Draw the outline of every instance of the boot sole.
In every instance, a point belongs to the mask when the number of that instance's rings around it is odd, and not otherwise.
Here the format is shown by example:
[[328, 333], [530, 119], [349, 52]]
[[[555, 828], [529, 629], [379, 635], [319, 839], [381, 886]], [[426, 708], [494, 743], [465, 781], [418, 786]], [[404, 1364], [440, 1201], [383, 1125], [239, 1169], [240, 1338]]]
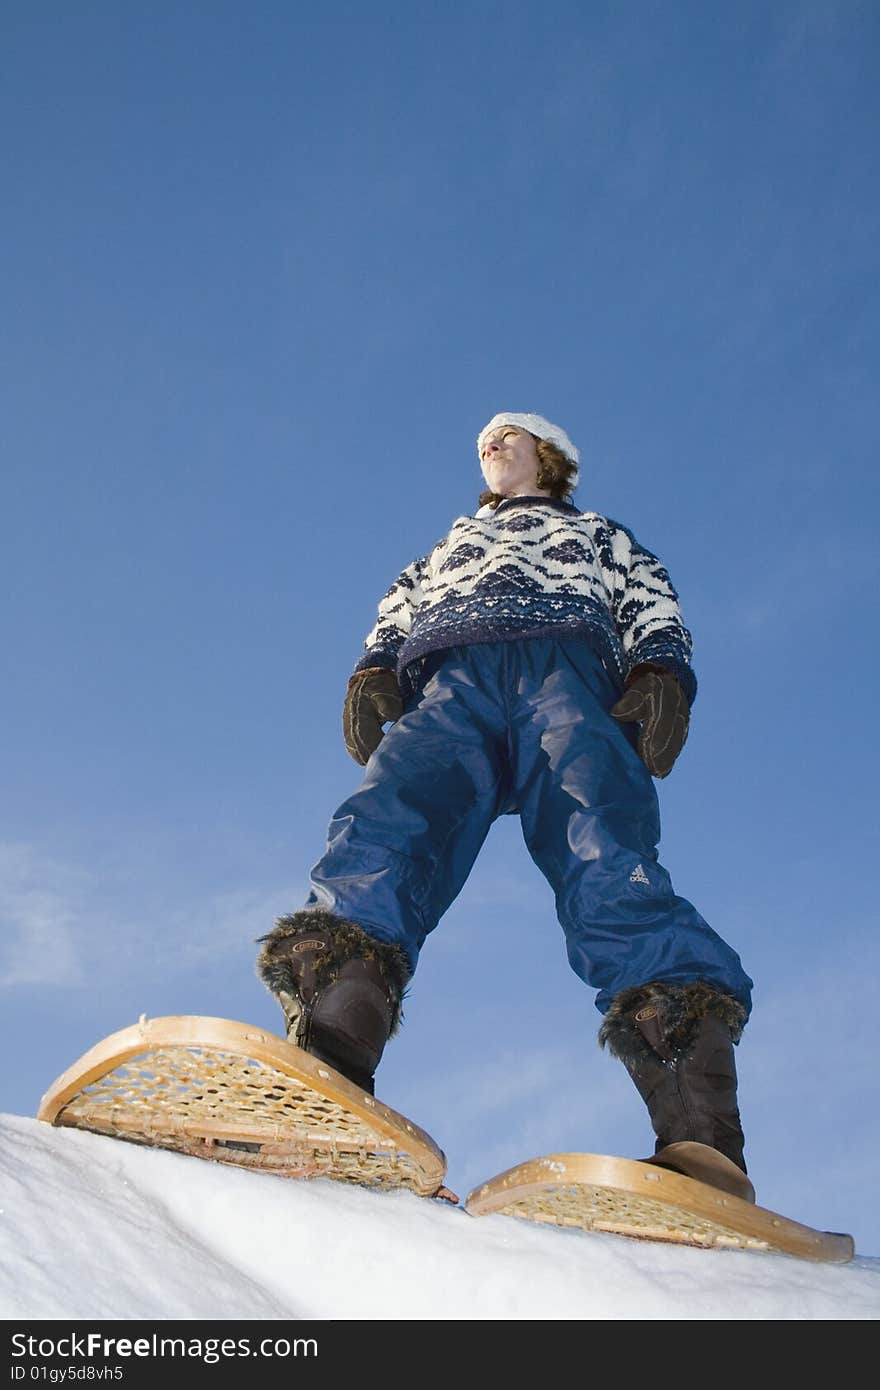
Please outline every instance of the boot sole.
[[664, 1147], [649, 1158], [641, 1161], [665, 1168], [717, 1188], [753, 1205], [756, 1200], [755, 1189], [746, 1174], [731, 1160], [714, 1148], [695, 1141], [679, 1141]]

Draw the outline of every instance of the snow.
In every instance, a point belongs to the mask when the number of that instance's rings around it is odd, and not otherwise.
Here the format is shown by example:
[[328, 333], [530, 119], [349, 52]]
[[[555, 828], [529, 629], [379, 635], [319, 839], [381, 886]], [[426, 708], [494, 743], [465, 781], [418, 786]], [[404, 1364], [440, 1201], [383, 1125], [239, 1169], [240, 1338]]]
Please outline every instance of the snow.
[[872, 1320], [880, 1316], [880, 1259], [860, 1253], [847, 1265], [816, 1264], [780, 1254], [661, 1246], [605, 1234], [538, 1226], [500, 1215], [475, 1218], [450, 1203], [318, 1179], [296, 1181], [119, 1141], [11, 1114], [0, 1114], [0, 1316], [9, 1320], [334, 1320]]

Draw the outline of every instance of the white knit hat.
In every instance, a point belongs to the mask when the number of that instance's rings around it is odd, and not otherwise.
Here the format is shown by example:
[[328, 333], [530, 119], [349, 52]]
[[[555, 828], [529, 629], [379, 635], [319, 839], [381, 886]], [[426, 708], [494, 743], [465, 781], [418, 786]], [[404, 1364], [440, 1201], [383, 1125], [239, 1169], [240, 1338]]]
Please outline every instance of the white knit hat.
[[564, 430], [538, 414], [528, 413], [501, 413], [495, 415], [481, 431], [477, 440], [478, 456], [481, 456], [483, 442], [487, 434], [502, 425], [510, 425], [528, 432], [542, 440], [546, 440], [555, 445], [576, 468], [569, 485], [574, 488], [578, 474], [579, 452]]

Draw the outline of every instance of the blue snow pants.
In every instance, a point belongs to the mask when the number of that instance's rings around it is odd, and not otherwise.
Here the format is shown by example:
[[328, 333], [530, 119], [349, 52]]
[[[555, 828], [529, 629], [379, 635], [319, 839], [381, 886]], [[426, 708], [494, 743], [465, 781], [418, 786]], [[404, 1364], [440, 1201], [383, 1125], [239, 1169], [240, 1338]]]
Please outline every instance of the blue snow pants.
[[749, 1013], [752, 984], [735, 952], [710, 928], [691, 903], [675, 894], [667, 871], [658, 863], [659, 809], [653, 781], [635, 748], [638, 726], [622, 724], [608, 713], [620, 693], [589, 644], [581, 640], [528, 639], [452, 647], [427, 658], [424, 683], [368, 761], [362, 785], [340, 806], [330, 822], [326, 851], [312, 870], [307, 907], [318, 907], [360, 925], [370, 936], [401, 946], [415, 971], [422, 944], [463, 887], [493, 821], [501, 814], [518, 813], [528, 851], [552, 887], [572, 969], [598, 993], [594, 1002], [603, 1015], [619, 991], [653, 981], [676, 983], [707, 982], [736, 997]]

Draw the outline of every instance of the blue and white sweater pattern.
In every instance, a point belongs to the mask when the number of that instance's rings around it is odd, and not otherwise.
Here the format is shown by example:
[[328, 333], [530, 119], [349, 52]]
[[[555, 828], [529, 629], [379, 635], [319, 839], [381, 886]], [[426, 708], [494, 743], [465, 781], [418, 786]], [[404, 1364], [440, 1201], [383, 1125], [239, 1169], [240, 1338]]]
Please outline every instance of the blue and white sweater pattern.
[[461, 516], [427, 556], [416, 560], [403, 571], [380, 602], [377, 621], [365, 640], [364, 654], [355, 668], [384, 667], [396, 670], [405, 697], [419, 687], [422, 662], [429, 653], [456, 645], [537, 637], [585, 639], [596, 650], [611, 677], [621, 686], [632, 668], [647, 662], [674, 673], [691, 702], [697, 690], [691, 663], [692, 637], [682, 621], [677, 594], [664, 567], [625, 527], [598, 514], [579, 511], [571, 504], [540, 497], [504, 499], [493, 512], [484, 507], [476, 516]]

